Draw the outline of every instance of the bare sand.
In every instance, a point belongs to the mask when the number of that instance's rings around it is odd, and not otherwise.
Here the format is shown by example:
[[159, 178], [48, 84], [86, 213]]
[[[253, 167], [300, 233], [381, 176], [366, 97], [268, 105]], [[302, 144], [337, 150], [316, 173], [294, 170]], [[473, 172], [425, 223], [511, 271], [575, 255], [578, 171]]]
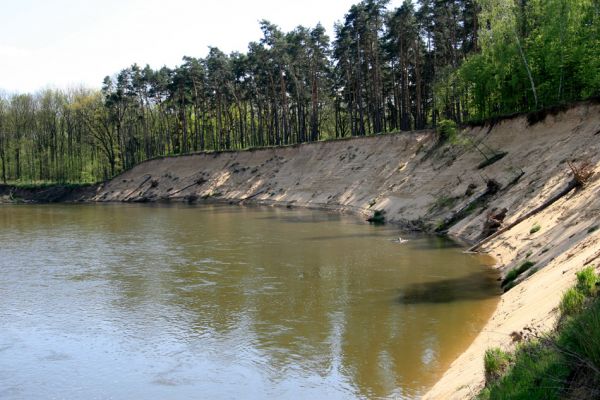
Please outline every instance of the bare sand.
[[[529, 127], [525, 116], [506, 120], [491, 126], [464, 129], [459, 144], [437, 145], [434, 131], [422, 131], [267, 149], [190, 155], [157, 159], [142, 163], [98, 188], [92, 201], [202, 201], [239, 202], [321, 208], [351, 212], [369, 216], [376, 210], [383, 210], [387, 221], [409, 228], [432, 230], [486, 191], [486, 182], [491, 179], [500, 183], [501, 189], [486, 199], [485, 208], [477, 207], [448, 230], [450, 235], [468, 242], [476, 242], [480, 237], [487, 212], [493, 208], [508, 208], [506, 223], [511, 222], [538, 206], [565, 187], [572, 178], [567, 162], [589, 160], [597, 172], [583, 189], [573, 191], [543, 211], [490, 241], [480, 249], [497, 260], [496, 268], [505, 273], [527, 259], [536, 262], [535, 267], [517, 280], [519, 284], [503, 295], [495, 312], [483, 330], [465, 352], [456, 359], [441, 379], [424, 397], [430, 399], [460, 399], [473, 397], [484, 384], [483, 355], [486, 349], [493, 346], [512, 348], [512, 332], [543, 332], [552, 328], [557, 319], [557, 306], [564, 291], [573, 284], [576, 272], [587, 263], [600, 263], [595, 256], [600, 250], [600, 229], [592, 230], [600, 221], [600, 104], [582, 103]], [[488, 156], [499, 151], [508, 153], [502, 159], [482, 169], [477, 166]], [[538, 232], [529, 233], [535, 223], [542, 227]]]

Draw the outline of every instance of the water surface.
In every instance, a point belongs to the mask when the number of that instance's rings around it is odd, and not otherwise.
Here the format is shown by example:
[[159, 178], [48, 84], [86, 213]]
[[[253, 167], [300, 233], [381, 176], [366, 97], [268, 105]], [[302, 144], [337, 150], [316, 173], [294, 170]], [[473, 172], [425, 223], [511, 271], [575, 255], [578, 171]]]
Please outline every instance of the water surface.
[[127, 399], [136, 398], [260, 399], [264, 398], [295, 399], [416, 398], [425, 391], [472, 340], [494, 310], [498, 299], [496, 276], [479, 257], [462, 254], [461, 249], [443, 238], [401, 235], [411, 240], [402, 244], [391, 241], [399, 235], [395, 227], [372, 227], [353, 217], [305, 210], [210, 206], [118, 205], [80, 205], [0, 206], [0, 398], [28, 399], [35, 398]]

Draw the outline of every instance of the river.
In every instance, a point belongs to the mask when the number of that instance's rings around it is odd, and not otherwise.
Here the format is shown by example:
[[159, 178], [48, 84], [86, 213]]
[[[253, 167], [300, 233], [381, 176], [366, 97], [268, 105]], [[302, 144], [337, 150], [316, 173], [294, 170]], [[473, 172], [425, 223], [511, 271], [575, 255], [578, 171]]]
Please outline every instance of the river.
[[[400, 234], [394, 226], [371, 226], [355, 217], [309, 210], [252, 207], [127, 204], [85, 204], [77, 205], [0, 205], [0, 398], [160, 399], [293, 399], [418, 398], [466, 348], [493, 312], [499, 299], [497, 276], [480, 256], [463, 254], [462, 249], [445, 238]], [[399, 235], [409, 241], [400, 244], [393, 240]]]

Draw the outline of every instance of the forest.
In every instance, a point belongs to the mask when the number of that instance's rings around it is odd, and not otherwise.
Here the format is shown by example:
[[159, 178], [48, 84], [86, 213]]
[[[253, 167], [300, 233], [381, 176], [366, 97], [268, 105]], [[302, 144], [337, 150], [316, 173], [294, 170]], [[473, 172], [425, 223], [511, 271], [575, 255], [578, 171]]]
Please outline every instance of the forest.
[[331, 39], [321, 25], [306, 27], [300, 26], [287, 33], [269, 21], [261, 21], [262, 39], [248, 44], [247, 52], [227, 54], [212, 46], [205, 57], [184, 56], [180, 65], [155, 69], [134, 64], [104, 79], [101, 89], [80, 88], [67, 90], [48, 89], [33, 93], [0, 94], [0, 181], [5, 183], [34, 182], [92, 182], [108, 179], [144, 160], [159, 156], [285, 145], [322, 140], [435, 127], [443, 120], [452, 120], [458, 124], [590, 98], [600, 95], [600, 1], [592, 0], [407, 0], [397, 9], [388, 9], [388, 0], [364, 0], [352, 6], [335, 27]]

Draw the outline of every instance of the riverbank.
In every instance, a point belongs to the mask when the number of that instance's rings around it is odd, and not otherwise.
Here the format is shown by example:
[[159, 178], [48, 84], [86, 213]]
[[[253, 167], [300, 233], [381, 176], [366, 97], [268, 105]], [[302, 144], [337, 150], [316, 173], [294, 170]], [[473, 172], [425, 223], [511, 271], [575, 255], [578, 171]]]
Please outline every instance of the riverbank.
[[486, 243], [481, 249], [498, 260], [496, 267], [505, 275], [528, 259], [535, 265], [516, 278], [514, 287], [503, 295], [495, 313], [469, 348], [456, 361], [426, 396], [431, 399], [466, 398], [476, 393], [484, 385], [483, 354], [488, 347], [511, 348], [515, 332], [523, 333], [548, 330], [557, 318], [556, 309], [563, 291], [573, 285], [576, 271], [597, 258], [600, 247], [600, 167], [600, 104], [582, 103], [560, 112], [535, 119], [520, 116], [490, 125], [467, 128], [450, 143], [439, 145], [434, 131], [423, 131], [237, 152], [209, 153], [157, 159], [145, 162], [82, 195], [78, 200], [140, 202], [165, 201], [254, 203], [329, 209], [357, 213], [369, 218], [377, 211], [388, 221], [407, 229], [446, 231], [451, 236], [473, 243], [480, 240], [489, 210], [507, 208], [505, 224], [517, 220], [561, 192], [573, 180], [568, 161], [577, 166], [587, 161], [596, 172], [584, 188], [570, 191], [553, 204]]
[[24, 185], [17, 186], [0, 184], [0, 204], [5, 203], [44, 203], [67, 202], [74, 202], [85, 201], [95, 194], [95, 192], [98, 188], [98, 185], [92, 184], [64, 184]]

